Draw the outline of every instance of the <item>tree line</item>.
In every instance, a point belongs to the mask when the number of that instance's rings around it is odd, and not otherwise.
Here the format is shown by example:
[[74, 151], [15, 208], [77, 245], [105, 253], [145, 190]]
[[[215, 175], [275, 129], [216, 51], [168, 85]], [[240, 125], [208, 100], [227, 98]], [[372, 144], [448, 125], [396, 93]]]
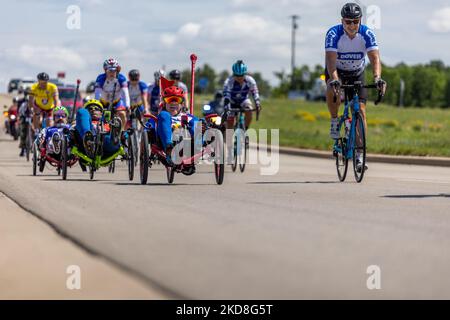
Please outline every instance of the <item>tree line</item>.
[[[402, 63], [392, 66], [383, 65], [383, 79], [387, 81], [389, 87], [383, 102], [391, 105], [409, 107], [439, 107], [450, 108], [450, 67], [439, 60], [433, 60], [426, 64], [409, 65]], [[272, 87], [262, 76], [260, 72], [249, 73], [257, 82], [262, 97], [286, 97], [290, 91], [306, 91], [311, 89], [316, 79], [324, 75], [324, 68], [321, 64], [311, 68], [307, 64], [294, 69], [293, 74], [282, 71], [273, 73], [280, 82], [277, 86]], [[196, 69], [196, 93], [212, 94], [223, 87], [223, 83], [230, 74], [228, 70], [217, 72], [207, 63]], [[371, 66], [369, 64], [366, 71], [366, 83], [373, 82]], [[190, 70], [187, 69], [183, 71], [182, 77], [187, 83], [190, 79]], [[370, 91], [370, 99], [375, 99], [376, 92]]]

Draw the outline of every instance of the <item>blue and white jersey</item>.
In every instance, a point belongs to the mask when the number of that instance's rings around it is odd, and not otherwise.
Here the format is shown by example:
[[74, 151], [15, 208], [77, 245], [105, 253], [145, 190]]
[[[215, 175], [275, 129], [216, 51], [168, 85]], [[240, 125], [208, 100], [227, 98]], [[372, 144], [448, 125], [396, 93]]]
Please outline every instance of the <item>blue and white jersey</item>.
[[114, 95], [114, 100], [116, 101], [122, 99], [126, 100], [127, 97], [123, 97], [123, 94], [121, 95], [125, 90], [128, 94], [128, 85], [126, 77], [122, 74], [120, 72], [115, 79], [107, 79], [106, 74], [107, 73], [103, 73], [98, 76], [95, 83], [95, 98], [104, 102], [110, 102], [113, 92], [114, 87], [114, 83], [117, 83], [116, 87], [116, 91]]
[[150, 109], [155, 112], [158, 111], [160, 102], [160, 89], [159, 85], [155, 84], [153, 84], [148, 87], [149, 97], [149, 101]]
[[249, 98], [250, 93], [256, 102], [260, 100], [258, 88], [256, 82], [253, 77], [249, 76], [250, 75], [245, 75], [243, 84], [242, 85], [231, 76], [225, 81], [223, 89], [223, 94], [225, 99], [229, 99], [233, 104], [237, 104], [239, 105]]
[[147, 94], [148, 92], [148, 87], [146, 83], [142, 81], [139, 81], [136, 85], [132, 85], [132, 84], [129, 80], [128, 83], [128, 89], [130, 98], [130, 102], [131, 106], [142, 105], [143, 103], [142, 98], [142, 94]]
[[352, 39], [347, 35], [342, 24], [341, 25], [337, 25], [328, 30], [325, 41], [325, 51], [332, 51], [337, 52], [337, 69], [345, 71], [350, 71], [358, 74], [362, 73], [365, 67], [365, 59], [367, 52], [378, 49], [377, 41], [374, 32], [365, 25], [360, 25], [358, 32], [354, 38]]

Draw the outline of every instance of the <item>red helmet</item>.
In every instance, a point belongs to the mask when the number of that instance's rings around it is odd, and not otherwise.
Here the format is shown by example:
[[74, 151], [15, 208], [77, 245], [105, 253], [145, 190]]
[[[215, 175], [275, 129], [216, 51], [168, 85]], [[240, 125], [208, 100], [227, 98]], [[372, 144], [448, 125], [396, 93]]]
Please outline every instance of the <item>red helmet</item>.
[[177, 97], [184, 98], [184, 91], [180, 88], [176, 86], [170, 86], [163, 91], [163, 98], [172, 97]]

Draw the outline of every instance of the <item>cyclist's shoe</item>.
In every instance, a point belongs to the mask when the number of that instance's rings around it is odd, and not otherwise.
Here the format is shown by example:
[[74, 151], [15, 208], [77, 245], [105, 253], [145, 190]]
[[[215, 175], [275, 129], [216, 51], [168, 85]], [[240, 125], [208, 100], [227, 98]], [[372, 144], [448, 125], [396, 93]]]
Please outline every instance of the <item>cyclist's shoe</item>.
[[[362, 171], [362, 166], [363, 168], [362, 164], [363, 162], [362, 155], [357, 155], [356, 171], [359, 173], [363, 172]], [[364, 171], [368, 170], [368, 167], [365, 163], [364, 167]]]
[[339, 120], [338, 118], [333, 118], [331, 119], [330, 132], [330, 137], [333, 139], [339, 139], [339, 132], [338, 128]]
[[165, 151], [166, 157], [165, 159], [168, 167], [174, 167], [175, 165], [172, 159], [172, 158], [171, 154], [173, 149], [173, 145], [167, 145]]
[[21, 148], [21, 151], [19, 155], [20, 157], [24, 157], [25, 155], [25, 149], [23, 148]]
[[127, 143], [129, 135], [128, 131], [122, 131], [121, 137], [121, 141], [122, 145], [127, 145]]
[[61, 138], [59, 133], [57, 132], [55, 132], [52, 137], [52, 142], [53, 146], [54, 154], [60, 154], [61, 148]]
[[91, 131], [87, 131], [84, 136], [83, 141], [84, 148], [87, 156], [91, 158], [95, 157], [94, 156], [95, 146], [95, 140], [94, 136]]
[[113, 144], [116, 145], [119, 143], [119, 139], [121, 132], [122, 124], [120, 119], [118, 118], [114, 118], [114, 119], [111, 123], [111, 136]]

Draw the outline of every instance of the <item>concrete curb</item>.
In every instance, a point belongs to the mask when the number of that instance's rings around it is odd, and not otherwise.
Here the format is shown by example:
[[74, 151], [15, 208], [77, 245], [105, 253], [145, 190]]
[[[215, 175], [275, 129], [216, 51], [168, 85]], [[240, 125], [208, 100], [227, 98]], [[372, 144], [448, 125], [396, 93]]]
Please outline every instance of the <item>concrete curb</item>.
[[[450, 158], [444, 157], [413, 156], [397, 156], [377, 154], [367, 154], [367, 161], [370, 162], [386, 163], [397, 164], [418, 165], [435, 166], [450, 167]], [[297, 156], [302, 156], [316, 158], [330, 159], [334, 159], [331, 151], [326, 151], [307, 149], [303, 149], [288, 147], [284, 147], [280, 146], [278, 151], [282, 154]], [[256, 146], [252, 144], [251, 148], [256, 148]], [[270, 146], [266, 147], [270, 150]]]

